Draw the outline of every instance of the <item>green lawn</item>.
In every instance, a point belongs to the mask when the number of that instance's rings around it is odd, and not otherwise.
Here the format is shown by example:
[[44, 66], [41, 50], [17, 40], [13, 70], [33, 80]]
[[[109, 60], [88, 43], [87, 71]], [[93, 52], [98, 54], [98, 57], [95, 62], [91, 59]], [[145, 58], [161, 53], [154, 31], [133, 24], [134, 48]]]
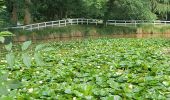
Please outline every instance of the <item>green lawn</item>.
[[[55, 42], [48, 43], [56, 49], [48, 52], [41, 52], [46, 65], [41, 67], [36, 65], [33, 60], [31, 68], [27, 68], [20, 60], [16, 60], [16, 62], [13, 70], [8, 70], [5, 63], [6, 61], [1, 57], [0, 71], [1, 69], [1, 75], [6, 72], [9, 72], [8, 80], [4, 82], [8, 82], [10, 79], [14, 80], [16, 88], [8, 89], [8, 92], [2, 96], [1, 94], [5, 91], [4, 85], [0, 84], [0, 95], [2, 99], [7, 98], [14, 98], [18, 100], [37, 100], [41, 99], [46, 100], [108, 100], [130, 100], [134, 99], [141, 100], [150, 100], [155, 99], [166, 100], [168, 97], [170, 100], [170, 57], [166, 49], [170, 48], [170, 39], [112, 39], [102, 38], [93, 40], [89, 39], [80, 41], [60, 42], [53, 43]], [[19, 55], [19, 51], [14, 53], [17, 53], [15, 54]], [[19, 86], [17, 86], [19, 82]]]

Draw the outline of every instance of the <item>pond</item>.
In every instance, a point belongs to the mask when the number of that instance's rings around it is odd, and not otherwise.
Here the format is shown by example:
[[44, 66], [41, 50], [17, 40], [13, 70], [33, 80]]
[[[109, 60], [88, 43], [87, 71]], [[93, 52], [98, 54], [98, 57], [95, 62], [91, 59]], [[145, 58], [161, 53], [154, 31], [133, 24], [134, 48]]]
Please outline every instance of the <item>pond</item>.
[[[6, 63], [5, 56], [0, 57], [0, 68], [2, 72], [10, 72], [8, 79], [16, 81], [10, 83], [5, 87], [0, 88], [0, 100], [7, 100], [1, 97], [9, 96], [10, 100], [13, 100], [14, 94], [16, 99], [25, 100], [25, 99], [66, 100], [72, 100], [73, 98], [77, 98], [74, 100], [114, 100], [114, 98], [120, 98], [116, 100], [131, 100], [135, 99], [139, 100], [148, 99], [150, 100], [155, 99], [166, 100], [169, 98], [170, 88], [169, 71], [170, 73], [170, 57], [166, 54], [162, 54], [162, 49], [170, 47], [170, 39], [150, 38], [144, 39], [128, 38], [110, 38], [90, 39], [86, 39], [82, 41], [58, 42], [53, 42], [46, 43], [55, 49], [48, 51], [40, 51], [40, 56], [44, 58], [42, 61], [46, 64], [42, 66], [38, 65], [35, 59], [36, 58], [34, 50], [35, 48], [30, 48], [23, 53], [29, 53], [28, 57], [34, 58], [30, 61], [32, 62], [30, 67], [25, 66], [22, 59], [22, 52], [18, 51], [15, 52], [15, 63], [13, 67], [8, 67]], [[9, 81], [0, 81], [0, 85], [1, 84]], [[35, 45], [39, 45], [39, 43], [35, 43]], [[6, 96], [3, 91], [6, 91]], [[84, 39], [83, 37], [78, 39]], [[20, 46], [14, 48], [20, 48]], [[11, 88], [7, 88], [8, 85]], [[99, 38], [97, 37], [91, 37], [94, 38]]]

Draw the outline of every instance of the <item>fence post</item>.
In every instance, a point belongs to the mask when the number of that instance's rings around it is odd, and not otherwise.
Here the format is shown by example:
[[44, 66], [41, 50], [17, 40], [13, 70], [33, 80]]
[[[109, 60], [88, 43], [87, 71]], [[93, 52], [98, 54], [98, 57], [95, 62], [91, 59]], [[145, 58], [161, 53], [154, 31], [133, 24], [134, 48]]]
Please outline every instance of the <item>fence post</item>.
[[116, 25], [116, 20], [114, 21], [115, 23], [115, 27]]
[[73, 23], [73, 19], [70, 19], [71, 23], [72, 26]]
[[31, 27], [31, 32], [33, 29], [32, 28], [32, 24]]
[[126, 24], [126, 20], [125, 22], [125, 26], [128, 26]]
[[59, 28], [60, 26], [60, 19], [59, 21]]
[[46, 21], [45, 23], [45, 29], [46, 27]]
[[98, 23], [97, 24], [97, 19], [96, 22], [96, 27]]
[[52, 29], [53, 27], [54, 25], [52, 20]]
[[23, 26], [23, 31], [25, 28], [25, 26]]
[[38, 25], [38, 31], [40, 27], [39, 26], [39, 22]]
[[66, 19], [65, 21], [65, 27], [66, 25]]
[[77, 25], [78, 23], [78, 18], [77, 20]]
[[87, 26], [88, 24], [88, 18], [87, 20]]
[[154, 22], [154, 27], [155, 25], [155, 20]]
[[83, 19], [81, 19], [81, 24], [83, 24]]
[[136, 23], [137, 24], [135, 20], [135, 27], [137, 26]]

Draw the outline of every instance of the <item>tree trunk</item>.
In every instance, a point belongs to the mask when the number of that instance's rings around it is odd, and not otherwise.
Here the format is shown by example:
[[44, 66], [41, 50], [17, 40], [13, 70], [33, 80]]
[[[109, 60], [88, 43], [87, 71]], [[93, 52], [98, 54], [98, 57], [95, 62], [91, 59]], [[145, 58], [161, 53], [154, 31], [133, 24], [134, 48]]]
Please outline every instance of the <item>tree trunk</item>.
[[31, 17], [30, 8], [29, 10], [31, 3], [31, 1], [29, 0], [25, 0], [25, 12], [24, 21], [24, 25], [30, 24], [31, 22]]
[[12, 7], [12, 12], [11, 21], [13, 25], [17, 25], [18, 16], [17, 15], [17, 5], [15, 1], [14, 0]]
[[24, 23], [26, 25], [31, 23], [31, 15], [29, 9], [30, 8], [25, 8], [25, 12]]

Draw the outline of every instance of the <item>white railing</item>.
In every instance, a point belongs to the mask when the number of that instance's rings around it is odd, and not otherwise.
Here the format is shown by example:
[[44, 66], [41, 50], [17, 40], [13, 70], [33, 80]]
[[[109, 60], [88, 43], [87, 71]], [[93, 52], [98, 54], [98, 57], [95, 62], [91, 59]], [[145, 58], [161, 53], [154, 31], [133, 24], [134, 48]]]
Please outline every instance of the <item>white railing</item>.
[[100, 20], [94, 19], [90, 19], [78, 18], [76, 19], [68, 19], [62, 20], [52, 21], [39, 23], [31, 24], [22, 26], [12, 27], [9, 28], [16, 29], [31, 30], [38, 29], [38, 30], [43, 28], [52, 27], [63, 27], [68, 25], [83, 24], [88, 24], [86, 25], [90, 24], [94, 24], [97, 25], [100, 23], [98, 21]]
[[166, 21], [154, 20], [107, 20], [106, 25], [110, 25], [121, 26], [125, 26], [132, 25], [137, 26], [139, 24], [147, 24], [160, 25], [168, 25], [169, 24], [170, 26], [170, 21]]
[[77, 18], [75, 19], [68, 19], [53, 21], [38, 23], [27, 25], [14, 27], [10, 27], [10, 28], [15, 29], [32, 30], [38, 29], [37, 30], [44, 28], [51, 27], [62, 27], [70, 25], [81, 24], [88, 24], [86, 25], [93, 24], [97, 25], [100, 24], [104, 24], [107, 26], [108, 25], [123, 26], [128, 26], [132, 25], [137, 26], [139, 24], [146, 24], [161, 25], [167, 25], [169, 24], [170, 26], [170, 21], [164, 21], [156, 20], [152, 21], [148, 20], [107, 20], [105, 24], [104, 21], [103, 20], [95, 19], [89, 19], [81, 18]]

